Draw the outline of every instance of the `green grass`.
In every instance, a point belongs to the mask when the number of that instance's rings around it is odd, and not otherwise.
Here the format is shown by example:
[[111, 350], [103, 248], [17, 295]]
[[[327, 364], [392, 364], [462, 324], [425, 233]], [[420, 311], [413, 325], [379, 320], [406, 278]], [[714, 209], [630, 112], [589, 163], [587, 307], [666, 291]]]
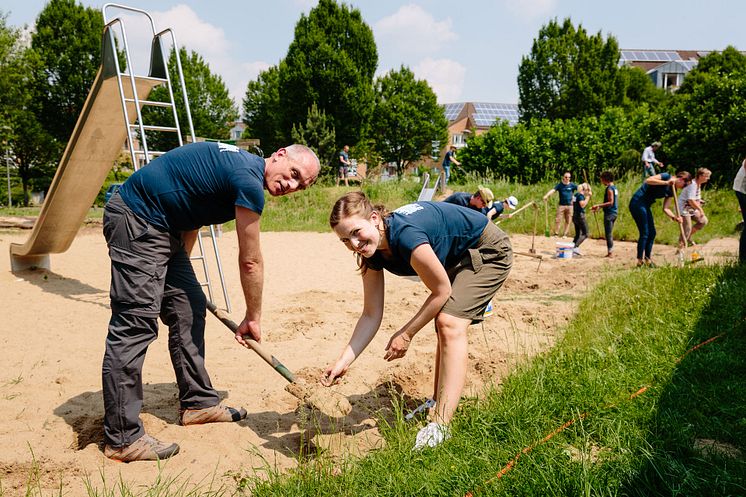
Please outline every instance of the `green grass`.
[[[300, 231], [325, 232], [329, 230], [328, 219], [331, 208], [335, 201], [346, 192], [355, 189], [360, 186], [340, 187], [316, 185], [306, 191], [280, 197], [271, 197], [267, 193], [265, 209], [262, 215], [262, 231]], [[693, 238], [699, 243], [704, 243], [711, 239], [736, 235], [735, 226], [741, 219], [735, 196], [730, 189], [715, 190], [706, 188], [703, 197], [708, 201], [704, 208], [711, 222]], [[463, 184], [452, 184], [448, 187], [454, 191], [474, 192], [480, 183], [490, 187], [498, 199], [514, 194], [520, 201], [519, 208], [534, 199], [539, 206], [536, 215], [536, 225], [537, 235], [544, 235], [544, 211], [541, 196], [554, 186], [556, 182], [531, 185], [522, 185], [502, 180], [488, 180], [466, 179]], [[415, 178], [381, 183], [364, 183], [362, 188], [371, 199], [393, 209], [417, 199], [421, 186]], [[638, 235], [636, 227], [627, 208], [628, 200], [640, 184], [639, 178], [629, 178], [616, 183], [620, 191], [619, 216], [615, 225], [614, 236], [616, 240], [635, 241]], [[654, 213], [658, 235], [655, 242], [673, 245], [678, 241], [678, 227], [663, 214], [660, 200], [654, 205]], [[531, 234], [534, 228], [534, 209], [528, 208], [514, 218], [502, 221], [500, 227], [509, 233]], [[39, 207], [0, 208], [0, 216], [36, 216], [41, 211]], [[590, 233], [593, 239], [603, 235], [603, 216], [601, 212], [594, 216], [589, 213], [588, 220]], [[548, 209], [550, 229], [552, 229], [557, 200], [556, 193], [550, 200]], [[104, 209], [92, 206], [87, 216], [87, 220], [101, 220]], [[595, 183], [592, 203], [599, 203], [603, 194], [603, 186]], [[232, 220], [223, 226], [228, 232], [236, 227]]]
[[[357, 495], [395, 496], [420, 495], [558, 495], [745, 495], [746, 489], [746, 310], [742, 301], [746, 291], [746, 265], [679, 269], [633, 270], [611, 278], [585, 298], [559, 344], [510, 376], [500, 391], [489, 392], [482, 401], [466, 400], [454, 422], [454, 437], [440, 449], [410, 452], [417, 426], [400, 421], [381, 427], [388, 446], [360, 460], [343, 463], [341, 474], [333, 477], [334, 463], [323, 458], [303, 463], [289, 475], [270, 471], [266, 479], [254, 479], [254, 496]], [[714, 440], [731, 450], [731, 455], [696, 448], [702, 440]], [[501, 479], [496, 474], [527, 447], [531, 447]], [[724, 333], [723, 337], [683, 357], [695, 344]], [[571, 419], [576, 422], [544, 443], [540, 440]], [[649, 389], [632, 400], [630, 396], [643, 387]]]

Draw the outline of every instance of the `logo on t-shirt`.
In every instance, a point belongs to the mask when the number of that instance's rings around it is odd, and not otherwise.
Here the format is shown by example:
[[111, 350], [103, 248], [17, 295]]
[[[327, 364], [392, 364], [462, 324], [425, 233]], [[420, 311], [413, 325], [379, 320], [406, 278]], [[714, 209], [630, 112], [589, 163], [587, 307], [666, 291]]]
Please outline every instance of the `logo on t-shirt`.
[[420, 210], [424, 210], [424, 207], [416, 203], [405, 205], [395, 210], [394, 212], [399, 213], [405, 215], [409, 215], [414, 213]]
[[219, 151], [222, 152], [231, 152], [235, 153], [239, 152], [240, 149], [235, 145], [228, 144], [220, 142], [219, 144], [218, 142]]

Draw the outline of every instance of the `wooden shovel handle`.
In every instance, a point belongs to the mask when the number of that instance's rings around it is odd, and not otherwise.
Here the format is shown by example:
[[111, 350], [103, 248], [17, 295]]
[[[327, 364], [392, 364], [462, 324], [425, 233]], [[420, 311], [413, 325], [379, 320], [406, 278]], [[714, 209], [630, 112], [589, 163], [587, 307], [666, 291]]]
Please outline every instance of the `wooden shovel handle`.
[[[289, 382], [295, 382], [295, 375], [287, 368], [276, 358], [268, 352], [256, 341], [252, 339], [243, 337], [253, 351], [255, 352]], [[235, 334], [239, 326], [228, 317], [227, 313], [222, 310], [217, 308], [212, 302], [207, 301], [207, 309], [229, 328]]]

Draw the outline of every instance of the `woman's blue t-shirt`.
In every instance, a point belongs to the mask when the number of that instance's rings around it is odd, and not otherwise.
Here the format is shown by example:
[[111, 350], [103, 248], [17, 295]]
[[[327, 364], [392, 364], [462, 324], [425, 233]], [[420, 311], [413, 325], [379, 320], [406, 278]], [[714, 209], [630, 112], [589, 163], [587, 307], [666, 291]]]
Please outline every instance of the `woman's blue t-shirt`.
[[616, 215], [618, 212], [618, 192], [617, 188], [613, 185], [607, 185], [605, 191], [605, 196], [603, 200], [604, 203], [608, 201], [609, 192], [611, 192], [613, 200], [612, 205], [603, 208], [605, 215]]
[[[644, 182], [643, 183], [634, 194], [629, 203], [640, 202], [645, 205], [650, 206], [659, 198], [673, 197], [673, 193], [670, 185], [650, 185]], [[667, 181], [671, 179], [671, 175], [668, 173], [661, 173], [660, 175], [662, 180]]]
[[233, 145], [211, 142], [200, 142], [179, 147], [156, 159], [133, 174], [122, 186], [119, 191], [123, 200], [135, 214], [156, 226], [173, 232], [194, 230], [207, 225], [224, 223], [235, 218], [235, 207], [240, 206], [261, 214], [264, 204], [264, 160]]
[[573, 217], [577, 217], [585, 213], [585, 208], [579, 203], [585, 199], [585, 197], [582, 193], [578, 192], [574, 194], [573, 209]]
[[402, 206], [385, 218], [387, 239], [392, 255], [392, 259], [384, 258], [379, 251], [367, 260], [369, 268], [376, 270], [386, 269], [395, 275], [408, 276], [417, 274], [410, 264], [412, 252], [416, 247], [426, 243], [430, 245], [443, 266], [448, 268], [456, 264], [468, 250], [476, 245], [488, 221], [486, 217], [478, 212], [464, 207], [442, 202], [431, 202], [423, 201]]

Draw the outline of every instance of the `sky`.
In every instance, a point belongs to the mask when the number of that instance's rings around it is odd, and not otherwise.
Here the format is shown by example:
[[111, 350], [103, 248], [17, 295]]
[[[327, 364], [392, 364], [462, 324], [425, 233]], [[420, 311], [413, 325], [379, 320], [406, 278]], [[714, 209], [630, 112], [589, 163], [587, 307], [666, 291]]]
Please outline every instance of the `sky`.
[[[615, 36], [623, 49], [695, 50], [721, 50], [729, 45], [746, 51], [746, 3], [742, 0], [628, 0], [623, 2], [598, 0], [354, 0], [344, 3], [359, 10], [374, 34], [379, 54], [377, 77], [403, 65], [412, 69], [418, 79], [426, 79], [436, 93], [439, 103], [474, 102], [518, 103], [517, 76], [521, 58], [529, 53], [540, 28], [551, 20], [570, 17], [575, 25], [581, 24], [589, 33]], [[286, 54], [298, 19], [316, 5], [317, 0], [128, 0], [124, 4], [148, 11], [154, 19], [157, 30], [173, 28], [178, 44], [201, 54], [213, 72], [221, 76], [234, 99], [240, 107], [247, 83], [267, 68], [278, 63]], [[0, 10], [8, 15], [8, 24], [32, 27], [46, 0], [2, 0]], [[125, 17], [127, 37], [135, 53], [148, 42], [149, 27], [144, 16], [136, 18]], [[82, 0], [82, 4], [100, 9], [105, 2]], [[110, 18], [116, 17], [120, 11], [107, 8]]]

